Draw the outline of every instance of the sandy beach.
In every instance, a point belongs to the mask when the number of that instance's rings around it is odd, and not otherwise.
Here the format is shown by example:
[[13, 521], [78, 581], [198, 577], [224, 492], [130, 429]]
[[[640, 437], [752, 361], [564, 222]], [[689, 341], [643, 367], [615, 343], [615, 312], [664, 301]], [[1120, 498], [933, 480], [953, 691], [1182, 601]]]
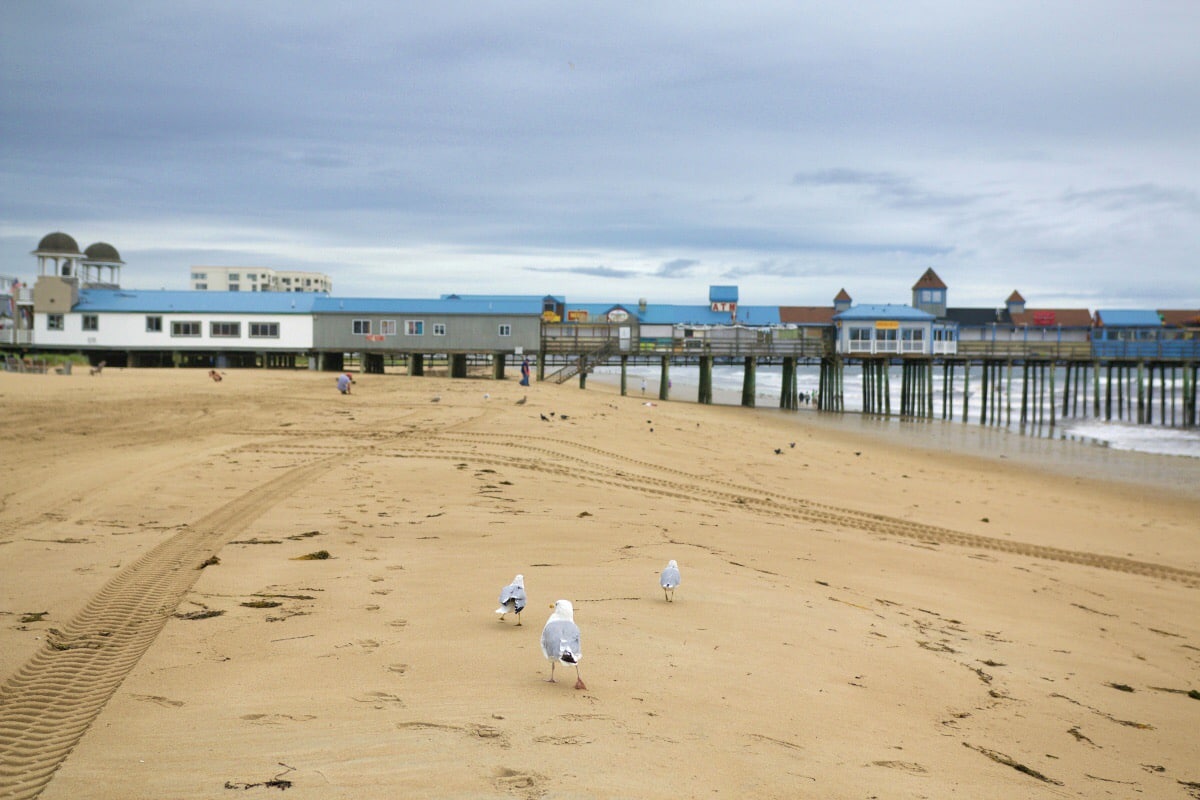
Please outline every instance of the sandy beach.
[[[217, 384], [202, 370], [106, 370], [100, 375], [0, 375], [4, 454], [0, 473], [0, 797], [85, 798], [763, 798], [1200, 798], [1200, 500], [1194, 495], [1036, 470], [1030, 464], [917, 450], [777, 414], [621, 395], [604, 383], [518, 386], [516, 380], [365, 375], [342, 397], [328, 372], [231, 371]], [[582, 634], [584, 691], [573, 688], [574, 671], [560, 665], [552, 684], [538, 637], [555, 600], [571, 599]], [[530, 597], [521, 625], [493, 614], [501, 588], [522, 572]], [[683, 574], [673, 603], [665, 602], [657, 574], [673, 558]]]

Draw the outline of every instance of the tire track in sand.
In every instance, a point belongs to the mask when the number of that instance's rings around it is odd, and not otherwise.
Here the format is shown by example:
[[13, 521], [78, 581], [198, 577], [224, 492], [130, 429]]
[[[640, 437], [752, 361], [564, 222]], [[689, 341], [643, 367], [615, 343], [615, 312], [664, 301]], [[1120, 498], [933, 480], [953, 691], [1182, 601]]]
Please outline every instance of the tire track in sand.
[[34, 798], [41, 792], [126, 676], [149, 648], [181, 600], [202, 573], [197, 566], [274, 505], [331, 467], [335, 460], [327, 459], [297, 467], [228, 503], [155, 547], [113, 578], [62, 630], [51, 629], [45, 646], [0, 686], [0, 798]]

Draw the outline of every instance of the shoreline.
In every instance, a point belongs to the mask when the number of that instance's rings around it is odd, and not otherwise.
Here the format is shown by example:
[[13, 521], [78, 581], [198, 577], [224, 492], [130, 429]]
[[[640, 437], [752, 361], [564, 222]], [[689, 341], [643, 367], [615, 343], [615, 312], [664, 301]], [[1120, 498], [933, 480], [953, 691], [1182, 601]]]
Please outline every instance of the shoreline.
[[[792, 412], [773, 407], [742, 408], [741, 393], [714, 389], [714, 406], [731, 407], [744, 412], [774, 415], [804, 425], [814, 425], [845, 434], [890, 442], [895, 446], [917, 448], [934, 455], [949, 451], [979, 460], [982, 465], [1000, 458], [1030, 468], [1066, 477], [1079, 478], [1161, 492], [1189, 499], [1200, 499], [1200, 458], [1111, 448], [1093, 440], [1023, 434], [1006, 428], [938, 419], [904, 420], [898, 417], [874, 417], [853, 411], [837, 414], [822, 412], [809, 405]], [[592, 373], [587, 380], [619, 395], [619, 373]], [[672, 389], [672, 398], [664, 402], [700, 405], [695, 399], [677, 396], [681, 389], [696, 389], [689, 383]], [[648, 378], [645, 400], [658, 403], [659, 380]], [[639, 379], [630, 379], [629, 397], [641, 400]]]

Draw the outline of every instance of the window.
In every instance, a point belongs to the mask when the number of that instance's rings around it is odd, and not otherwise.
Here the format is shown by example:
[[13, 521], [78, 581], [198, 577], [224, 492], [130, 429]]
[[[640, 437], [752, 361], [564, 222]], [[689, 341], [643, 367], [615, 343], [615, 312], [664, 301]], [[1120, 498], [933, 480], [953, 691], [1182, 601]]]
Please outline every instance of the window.
[[851, 327], [848, 332], [850, 341], [870, 341], [872, 337], [872, 329], [861, 327]]
[[227, 278], [228, 282], [238, 282], [240, 279], [240, 273], [228, 273]]
[[395, 320], [383, 320], [380, 324], [380, 333], [385, 336], [395, 336], [397, 332], [397, 324]]
[[210, 322], [210, 336], [215, 337], [232, 338], [236, 338], [240, 337], [240, 323], [232, 322]]
[[202, 272], [192, 272], [192, 280], [197, 281], [206, 281], [207, 277], [206, 273]]
[[64, 330], [64, 316], [61, 314], [47, 314], [47, 330], [58, 331]]
[[924, 340], [924, 330], [915, 328], [906, 328], [902, 330], [902, 339], [905, 341], [910, 341], [919, 342]]
[[434, 323], [432, 326], [432, 334], [435, 336], [446, 336], [446, 323]]
[[249, 325], [249, 334], [251, 338], [279, 338], [279, 323], [275, 322], [251, 322]]
[[146, 316], [146, 332], [162, 332], [163, 328], [163, 321], [161, 316]]
[[511, 324], [500, 324], [498, 328], [498, 335], [502, 337], [506, 337], [511, 336], [512, 330]]
[[208, 289], [207, 284], [205, 283], [196, 283], [196, 290], [204, 291]]
[[90, 314], [84, 314], [82, 317], [82, 331], [98, 331], [98, 315]]
[[424, 324], [422, 320], [406, 320], [406, 335], [411, 336], [421, 336], [424, 332]]
[[171, 335], [174, 337], [197, 337], [201, 336], [201, 323], [198, 321], [188, 321], [184, 322], [172, 322]]
[[240, 290], [240, 284], [230, 284], [227, 291], [236, 292]]
[[370, 320], [353, 320], [353, 335], [371, 335], [371, 324]]

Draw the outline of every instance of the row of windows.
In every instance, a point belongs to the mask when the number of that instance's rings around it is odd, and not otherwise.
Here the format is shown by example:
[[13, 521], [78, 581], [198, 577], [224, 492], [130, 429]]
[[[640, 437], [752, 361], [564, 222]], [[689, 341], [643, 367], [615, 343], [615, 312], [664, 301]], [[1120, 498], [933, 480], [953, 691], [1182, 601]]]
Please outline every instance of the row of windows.
[[[241, 338], [241, 322], [209, 322], [209, 333], [211, 337], [222, 338]], [[280, 334], [279, 322], [249, 322], [249, 338], [279, 338]], [[171, 323], [171, 337], [200, 337], [202, 330], [202, 323], [198, 321], [177, 321]], [[56, 331], [64, 331], [64, 314], [47, 314], [47, 330]], [[146, 316], [146, 331], [152, 333], [161, 333], [163, 329], [163, 317], [155, 315]], [[99, 331], [99, 315], [81, 315], [82, 331]]]
[[[367, 319], [352, 320], [352, 334], [357, 335], [368, 336], [372, 335], [372, 321]], [[425, 332], [425, 322], [421, 320], [405, 320], [405, 336], [422, 336]], [[386, 336], [395, 336], [397, 332], [397, 320], [380, 320], [379, 325], [379, 335]], [[431, 327], [432, 336], [445, 336], [447, 332], [447, 327], [445, 323], [433, 323]], [[507, 337], [512, 335], [512, 324], [499, 324], [498, 329], [498, 336]]]

